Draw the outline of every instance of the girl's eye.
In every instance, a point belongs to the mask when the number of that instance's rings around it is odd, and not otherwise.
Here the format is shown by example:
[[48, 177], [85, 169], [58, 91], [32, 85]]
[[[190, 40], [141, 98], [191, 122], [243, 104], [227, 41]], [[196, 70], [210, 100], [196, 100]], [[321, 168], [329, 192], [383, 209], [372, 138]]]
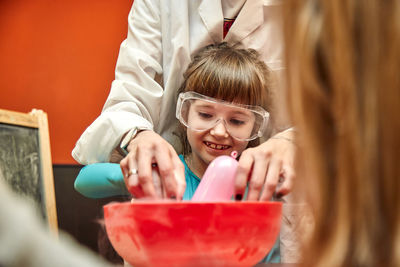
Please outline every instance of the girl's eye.
[[213, 117], [213, 115], [209, 113], [202, 112], [198, 112], [199, 117], [200, 117], [204, 119], [209, 119]]
[[237, 119], [232, 118], [231, 120], [230, 118], [230, 123], [233, 125], [237, 126], [241, 126], [245, 124], [245, 121]]

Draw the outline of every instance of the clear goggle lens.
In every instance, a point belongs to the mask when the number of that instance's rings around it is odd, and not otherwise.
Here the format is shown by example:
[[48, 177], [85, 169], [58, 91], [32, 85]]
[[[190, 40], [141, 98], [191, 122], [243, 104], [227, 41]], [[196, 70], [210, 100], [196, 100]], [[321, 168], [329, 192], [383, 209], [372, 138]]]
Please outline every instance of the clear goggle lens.
[[258, 106], [254, 106], [234, 104], [218, 100], [193, 92], [186, 92], [179, 95], [177, 106], [176, 116], [182, 124], [191, 129], [197, 131], [206, 131], [212, 129], [220, 123], [223, 123], [230, 136], [239, 140], [248, 141], [255, 139], [262, 136], [269, 118], [269, 113], [260, 107]]

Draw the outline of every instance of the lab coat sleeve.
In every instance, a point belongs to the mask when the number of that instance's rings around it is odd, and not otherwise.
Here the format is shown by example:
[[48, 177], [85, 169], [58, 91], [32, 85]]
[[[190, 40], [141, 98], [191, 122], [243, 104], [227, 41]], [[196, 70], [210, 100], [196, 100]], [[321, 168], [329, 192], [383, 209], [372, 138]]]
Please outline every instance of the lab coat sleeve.
[[132, 128], [136, 127], [152, 129], [158, 123], [163, 89], [154, 79], [157, 74], [162, 75], [162, 61], [161, 14], [159, 2], [155, 0], [135, 0], [128, 18], [128, 35], [121, 45], [115, 72], [115, 79], [112, 83], [111, 90], [101, 113], [99, 117], [86, 129], [77, 142], [72, 152], [72, 156], [81, 164], [89, 164], [99, 162], [107, 162], [112, 151], [119, 143], [123, 135]]

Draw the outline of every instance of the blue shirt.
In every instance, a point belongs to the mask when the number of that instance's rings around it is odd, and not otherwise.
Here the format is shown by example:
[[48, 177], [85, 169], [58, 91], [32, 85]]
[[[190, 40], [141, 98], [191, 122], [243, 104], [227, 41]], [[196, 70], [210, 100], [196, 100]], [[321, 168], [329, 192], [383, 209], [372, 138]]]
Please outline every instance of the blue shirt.
[[183, 155], [179, 155], [179, 157], [183, 163], [185, 168], [185, 172], [186, 188], [183, 196], [183, 200], [190, 200], [193, 196], [200, 182], [200, 178], [197, 177], [188, 167], [184, 159], [184, 157]]

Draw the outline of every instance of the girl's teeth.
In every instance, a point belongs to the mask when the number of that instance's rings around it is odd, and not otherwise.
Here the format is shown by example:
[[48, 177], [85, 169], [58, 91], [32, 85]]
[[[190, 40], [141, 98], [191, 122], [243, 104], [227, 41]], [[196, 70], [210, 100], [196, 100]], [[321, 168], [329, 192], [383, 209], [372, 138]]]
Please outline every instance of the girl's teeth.
[[230, 146], [221, 145], [217, 145], [212, 143], [206, 142], [206, 145], [214, 149], [219, 149], [217, 150], [226, 149]]

